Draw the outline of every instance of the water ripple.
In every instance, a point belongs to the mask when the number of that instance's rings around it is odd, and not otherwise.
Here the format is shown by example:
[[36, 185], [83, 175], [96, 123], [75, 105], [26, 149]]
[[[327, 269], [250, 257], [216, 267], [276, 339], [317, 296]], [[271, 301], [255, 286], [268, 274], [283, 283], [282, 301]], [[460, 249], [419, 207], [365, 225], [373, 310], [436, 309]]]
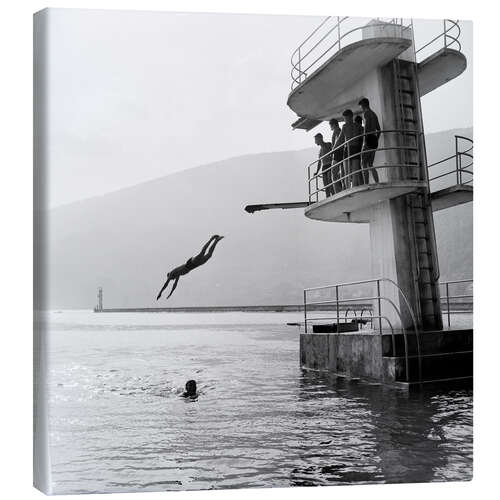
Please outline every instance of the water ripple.
[[[166, 324], [159, 314], [152, 314], [151, 325], [147, 313], [131, 317], [128, 327], [118, 314], [114, 320], [87, 313], [77, 316], [61, 312], [50, 325], [51, 370], [49, 374], [50, 426], [50, 447], [54, 492], [59, 494], [105, 492], [210, 489], [248, 487], [269, 487], [466, 480], [472, 478], [472, 393], [471, 389], [437, 390], [411, 395], [372, 384], [356, 383], [299, 370], [297, 332], [263, 317], [256, 324], [247, 323], [251, 315], [243, 315], [239, 325], [234, 313], [225, 325], [221, 314], [208, 325], [187, 324], [177, 328], [172, 315]], [[186, 379], [197, 379], [201, 395], [195, 402], [179, 397]]]

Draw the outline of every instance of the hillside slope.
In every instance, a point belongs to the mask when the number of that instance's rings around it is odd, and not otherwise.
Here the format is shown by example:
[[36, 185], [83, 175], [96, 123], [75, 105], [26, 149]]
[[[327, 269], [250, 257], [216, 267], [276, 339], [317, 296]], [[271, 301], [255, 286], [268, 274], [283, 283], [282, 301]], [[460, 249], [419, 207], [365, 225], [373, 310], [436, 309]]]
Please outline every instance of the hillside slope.
[[[302, 210], [274, 211], [248, 214], [242, 209], [248, 203], [299, 201], [306, 200], [305, 166], [317, 153], [311, 150], [251, 155], [227, 160], [195, 168], [119, 191], [50, 210], [49, 251], [49, 308], [89, 308], [95, 306], [97, 286], [103, 286], [105, 307], [146, 307], [160, 305], [155, 299], [167, 271], [198, 251], [206, 240], [214, 233], [226, 235], [210, 262], [182, 279], [175, 293], [166, 305], [176, 306], [290, 304], [301, 303], [303, 287], [367, 278], [370, 266], [368, 225], [325, 223], [305, 219]], [[470, 204], [438, 213], [436, 223], [443, 278], [470, 276], [472, 266], [472, 208]], [[427, 136], [429, 163], [452, 153], [453, 146], [452, 135], [458, 131], [449, 131]], [[471, 136], [471, 129], [459, 132]]]

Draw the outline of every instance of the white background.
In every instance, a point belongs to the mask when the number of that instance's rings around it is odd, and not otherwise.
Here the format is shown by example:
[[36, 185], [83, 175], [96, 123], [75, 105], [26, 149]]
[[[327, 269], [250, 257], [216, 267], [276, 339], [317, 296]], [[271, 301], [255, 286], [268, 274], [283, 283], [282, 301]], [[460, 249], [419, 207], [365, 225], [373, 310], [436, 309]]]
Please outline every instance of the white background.
[[[56, 3], [26, 0], [2, 4], [0, 36], [0, 100], [1, 204], [2, 238], [0, 263], [2, 271], [0, 330], [3, 342], [0, 361], [2, 388], [1, 397], [1, 494], [3, 498], [39, 498], [43, 495], [32, 488], [31, 442], [32, 438], [32, 293], [32, 13], [45, 7], [106, 8], [276, 14], [298, 14], [470, 19], [474, 20], [474, 73], [475, 205], [474, 235], [475, 267], [475, 345], [474, 480], [469, 483], [441, 483], [409, 485], [366, 486], [220, 491], [216, 492], [168, 493], [172, 498], [212, 500], [222, 499], [301, 498], [306, 495], [321, 499], [342, 496], [351, 499], [380, 499], [447, 498], [462, 499], [498, 497], [498, 481], [498, 385], [500, 354], [497, 308], [499, 288], [498, 259], [500, 241], [498, 237], [499, 153], [494, 151], [500, 144], [495, 117], [498, 113], [498, 39], [500, 17], [493, 7], [483, 8], [479, 2], [435, 1], [402, 2], [393, 0], [345, 2], [316, 0], [279, 2], [275, 0], [203, 1], [199, 0], [181, 1], [63, 1]], [[158, 498], [166, 493], [116, 495], [112, 498]]]

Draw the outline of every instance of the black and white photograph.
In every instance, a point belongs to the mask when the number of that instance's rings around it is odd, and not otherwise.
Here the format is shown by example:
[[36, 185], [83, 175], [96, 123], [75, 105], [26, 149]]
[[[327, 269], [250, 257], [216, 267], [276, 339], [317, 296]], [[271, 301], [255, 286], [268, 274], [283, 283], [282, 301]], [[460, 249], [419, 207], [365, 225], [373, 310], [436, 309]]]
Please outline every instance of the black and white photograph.
[[463, 19], [338, 16], [335, 3], [323, 16], [46, 8], [33, 15], [34, 197], [34, 486], [52, 495], [412, 483], [467, 482], [473, 478], [473, 204], [474, 181], [473, 90], [473, 22]]

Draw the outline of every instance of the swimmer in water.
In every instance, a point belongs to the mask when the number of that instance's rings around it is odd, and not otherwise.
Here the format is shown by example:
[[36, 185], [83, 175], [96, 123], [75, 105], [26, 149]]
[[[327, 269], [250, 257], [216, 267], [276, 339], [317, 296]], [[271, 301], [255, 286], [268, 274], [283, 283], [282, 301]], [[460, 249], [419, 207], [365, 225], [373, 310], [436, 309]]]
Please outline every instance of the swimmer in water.
[[213, 235], [203, 247], [199, 254], [188, 259], [186, 263], [175, 268], [167, 274], [167, 280], [164, 284], [157, 297], [157, 300], [159, 300], [163, 292], [167, 287], [170, 281], [174, 281], [173, 287], [168, 296], [167, 299], [170, 297], [176, 288], [180, 277], [186, 274], [207, 262], [211, 257], [218, 242], [224, 238], [223, 236]]
[[195, 380], [190, 380], [186, 382], [185, 386], [185, 390], [182, 396], [186, 398], [194, 398], [198, 396], [197, 389], [197, 385]]

